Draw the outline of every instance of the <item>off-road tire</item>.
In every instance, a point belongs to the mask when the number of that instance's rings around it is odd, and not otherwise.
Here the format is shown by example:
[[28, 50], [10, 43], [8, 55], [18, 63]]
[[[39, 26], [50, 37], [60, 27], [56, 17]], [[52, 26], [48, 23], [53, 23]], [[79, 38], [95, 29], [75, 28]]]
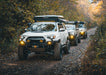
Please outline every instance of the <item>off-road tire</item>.
[[78, 38], [76, 36], [76, 40], [74, 42], [74, 46], [77, 46], [78, 44]]
[[69, 54], [70, 46], [70, 42], [71, 41], [67, 40], [66, 47], [64, 47], [64, 52], [65, 54]]
[[85, 40], [87, 37], [87, 33], [84, 37]]
[[54, 47], [54, 56], [55, 60], [61, 60], [62, 58], [62, 53], [63, 55], [61, 44], [60, 43], [56, 43]]
[[78, 41], [79, 44], [81, 42], [81, 38], [79, 36]]
[[21, 46], [19, 46], [18, 49], [18, 56], [19, 60], [26, 60], [28, 57], [28, 52], [26, 48]]
[[88, 37], [87, 33], [86, 35], [86, 39]]

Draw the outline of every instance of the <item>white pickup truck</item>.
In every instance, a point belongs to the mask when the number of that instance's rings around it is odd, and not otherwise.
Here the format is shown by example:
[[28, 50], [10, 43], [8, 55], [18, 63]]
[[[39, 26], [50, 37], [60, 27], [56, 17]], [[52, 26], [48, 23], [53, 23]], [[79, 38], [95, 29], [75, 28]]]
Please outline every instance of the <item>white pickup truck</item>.
[[84, 23], [85, 22], [81, 22], [78, 24], [78, 28], [80, 33], [80, 38], [86, 39], [87, 37], [87, 29]]
[[65, 25], [67, 30], [68, 30], [69, 37], [68, 37], [70, 41], [71, 45], [77, 46], [79, 42], [80, 44], [81, 41], [79, 31], [76, 27], [76, 21], [68, 21], [64, 22], [67, 23]]

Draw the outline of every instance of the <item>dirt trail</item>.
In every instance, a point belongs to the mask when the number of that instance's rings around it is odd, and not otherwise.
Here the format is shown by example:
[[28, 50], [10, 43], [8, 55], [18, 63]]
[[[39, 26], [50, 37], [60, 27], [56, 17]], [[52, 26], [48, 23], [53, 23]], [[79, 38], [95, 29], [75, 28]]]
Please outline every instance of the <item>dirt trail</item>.
[[20, 61], [17, 59], [17, 55], [11, 59], [15, 60], [13, 62], [12, 60], [10, 61], [2, 62], [2, 64], [0, 64], [0, 75], [54, 75], [62, 73], [64, 75], [64, 74], [68, 75], [68, 73], [74, 74], [73, 73], [77, 74], [77, 71], [76, 66], [78, 69], [79, 64], [81, 64], [80, 61], [81, 58], [83, 57], [87, 47], [89, 43], [90, 38], [89, 36], [94, 35], [96, 28], [93, 28], [88, 30], [88, 38], [84, 40], [81, 40], [81, 43], [77, 46], [71, 46], [70, 49], [70, 54], [64, 55], [63, 59], [61, 61], [57, 61], [53, 60], [52, 56], [48, 55], [39, 55], [41, 56], [37, 55], [31, 54], [28, 59], [29, 60]]

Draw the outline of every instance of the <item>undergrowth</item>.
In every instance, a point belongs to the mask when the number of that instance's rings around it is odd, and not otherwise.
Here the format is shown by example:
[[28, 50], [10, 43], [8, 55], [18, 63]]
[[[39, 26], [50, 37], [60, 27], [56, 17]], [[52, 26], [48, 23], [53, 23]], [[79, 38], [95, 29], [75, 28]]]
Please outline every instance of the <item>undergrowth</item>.
[[86, 51], [85, 55], [82, 60], [82, 65], [80, 69], [81, 73], [81, 75], [91, 75], [89, 74], [94, 75], [105, 75], [106, 67], [105, 60], [106, 62], [106, 29], [105, 31], [106, 27], [105, 25], [103, 26], [98, 26], [98, 28], [94, 36], [90, 37], [92, 38], [92, 40], [87, 49], [87, 53]]

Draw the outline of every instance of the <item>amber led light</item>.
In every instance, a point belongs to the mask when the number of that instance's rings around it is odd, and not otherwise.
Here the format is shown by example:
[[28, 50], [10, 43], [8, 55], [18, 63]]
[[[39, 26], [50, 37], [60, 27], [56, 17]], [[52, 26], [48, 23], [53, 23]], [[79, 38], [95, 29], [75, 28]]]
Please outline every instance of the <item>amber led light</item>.
[[27, 40], [27, 42], [30, 42], [30, 40]]
[[40, 42], [43, 42], [43, 40], [40, 40]]
[[20, 41], [20, 45], [24, 46], [25, 44], [25, 42], [24, 41]]
[[71, 34], [70, 39], [74, 39], [74, 36], [72, 35]]
[[53, 43], [50, 41], [46, 43], [49, 45], [51, 45]]

